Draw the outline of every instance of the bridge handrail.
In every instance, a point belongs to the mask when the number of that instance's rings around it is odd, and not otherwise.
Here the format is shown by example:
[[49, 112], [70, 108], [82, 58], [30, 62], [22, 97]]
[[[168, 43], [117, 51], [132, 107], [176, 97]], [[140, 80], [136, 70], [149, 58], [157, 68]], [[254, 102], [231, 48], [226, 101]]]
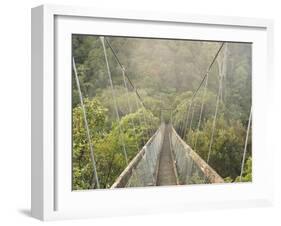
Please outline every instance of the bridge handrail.
[[[224, 183], [224, 181], [222, 177], [211, 167], [188, 145], [185, 143], [177, 133], [173, 127], [172, 128], [172, 133], [184, 148], [185, 152], [186, 159], [190, 157], [192, 160], [202, 172], [205, 176], [207, 180], [211, 183]], [[175, 152], [174, 147], [172, 150]]]
[[[147, 147], [149, 147], [154, 141], [157, 135], [162, 132], [161, 136], [161, 145], [159, 145], [159, 150], [157, 150], [157, 154], [158, 156], [162, 145], [163, 140], [163, 136], [164, 124], [161, 124], [161, 125], [158, 129], [142, 148], [138, 153], [130, 162], [127, 166], [119, 176], [111, 187], [112, 188], [126, 187], [133, 173], [133, 170], [137, 168], [141, 160], [143, 160], [147, 151], [148, 151]], [[156, 180], [156, 175], [158, 164], [156, 163], [155, 169], [153, 175], [155, 177], [154, 179]]]

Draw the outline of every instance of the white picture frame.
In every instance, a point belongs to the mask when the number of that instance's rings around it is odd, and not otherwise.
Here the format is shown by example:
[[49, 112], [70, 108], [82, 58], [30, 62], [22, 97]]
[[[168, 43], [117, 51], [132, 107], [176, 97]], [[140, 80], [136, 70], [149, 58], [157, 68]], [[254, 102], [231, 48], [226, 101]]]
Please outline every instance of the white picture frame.
[[[273, 166], [272, 152], [266, 140], [267, 131], [266, 127], [268, 99], [272, 85], [273, 37], [273, 24], [271, 20], [247, 18], [173, 14], [163, 13], [105, 10], [66, 6], [44, 5], [32, 9], [32, 187], [32, 194], [31, 209], [32, 216], [42, 220], [49, 220], [94, 217], [181, 211], [201, 209], [258, 206], [271, 205], [273, 201], [273, 179], [266, 174]], [[63, 105], [62, 100], [68, 103], [71, 98], [70, 88], [71, 72], [71, 63], [69, 37], [71, 33], [75, 33], [145, 37], [186, 38], [193, 39], [235, 41], [245, 41], [253, 43], [253, 176], [253, 183], [221, 184], [216, 185], [164, 187], [148, 188], [104, 190], [73, 192], [69, 183], [70, 172], [69, 152], [69, 141], [71, 110], [67, 105]], [[68, 75], [70, 79], [59, 76], [63, 74]], [[164, 201], [163, 196], [170, 197]], [[66, 79], [66, 82], [62, 83], [61, 79]], [[64, 55], [61, 50], [66, 50]]]

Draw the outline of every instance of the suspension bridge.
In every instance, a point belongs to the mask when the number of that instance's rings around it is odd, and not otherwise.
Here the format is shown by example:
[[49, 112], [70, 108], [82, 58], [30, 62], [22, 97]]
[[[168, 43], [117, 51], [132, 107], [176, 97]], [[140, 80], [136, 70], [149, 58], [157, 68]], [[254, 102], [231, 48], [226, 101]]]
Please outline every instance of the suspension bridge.
[[199, 156], [181, 139], [174, 129], [171, 124], [164, 124], [164, 122], [141, 150], [128, 165], [112, 186], [112, 188], [125, 187], [139, 187], [150, 186], [173, 185], [187, 184], [204, 183], [221, 183], [225, 181]]
[[[147, 141], [142, 147], [138, 147], [137, 154], [129, 161], [123, 136], [122, 126], [120, 129], [120, 140], [122, 144], [122, 149], [126, 163], [126, 167], [110, 188], [137, 187], [171, 185], [223, 183], [224, 179], [209, 165], [210, 156], [215, 133], [218, 108], [222, 93], [222, 75], [219, 79], [215, 110], [213, 120], [208, 149], [208, 155], [206, 161], [203, 159], [183, 140], [190, 131], [195, 109], [194, 100], [199, 90], [203, 88], [203, 95], [200, 110], [199, 120], [196, 129], [199, 130], [202, 119], [202, 114], [204, 107], [204, 101], [208, 84], [209, 73], [219, 54], [225, 45], [224, 41], [219, 48], [202, 79], [198, 87], [193, 93], [192, 97], [186, 107], [186, 116], [180, 124], [181, 126], [176, 130], [173, 125], [173, 109], [169, 109], [171, 118], [167, 121], [160, 116], [161, 122], [156, 132], [150, 130], [147, 134]], [[108, 41], [105, 37], [100, 37], [103, 48], [109, 82], [112, 93], [112, 97], [117, 120], [120, 121], [120, 116], [110, 69], [106, 45], [108, 46], [121, 69], [124, 86], [126, 90], [129, 113], [132, 113], [132, 108], [129, 99], [129, 85], [135, 94], [135, 100], [138, 107], [150, 112], [150, 109], [145, 104], [137, 89], [126, 73], [125, 67], [121, 63], [114, 50]], [[73, 68], [84, 117], [84, 122], [88, 139], [91, 159], [93, 166], [93, 173], [96, 184], [96, 188], [100, 188], [95, 158], [95, 151], [90, 132], [88, 123], [78, 76], [74, 57], [73, 60]], [[250, 110], [247, 131], [241, 164], [241, 168], [240, 181], [243, 173], [252, 114], [252, 110]], [[149, 124], [144, 113], [142, 123]], [[194, 148], [196, 149], [197, 138], [196, 136]], [[160, 109], [161, 112], [168, 109]], [[221, 71], [224, 70], [222, 65]], [[133, 127], [135, 122], [132, 122]]]

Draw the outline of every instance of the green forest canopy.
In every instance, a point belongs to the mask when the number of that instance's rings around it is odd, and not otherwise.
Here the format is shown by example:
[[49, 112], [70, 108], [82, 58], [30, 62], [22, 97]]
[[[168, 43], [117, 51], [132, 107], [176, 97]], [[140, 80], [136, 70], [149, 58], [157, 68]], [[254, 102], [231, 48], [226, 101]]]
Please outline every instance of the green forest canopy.
[[[128, 154], [128, 160], [132, 159], [149, 138], [157, 129], [160, 123], [160, 109], [173, 108], [173, 125], [180, 134], [182, 125], [187, 113], [187, 107], [193, 93], [198, 86], [209, 65], [220, 46], [220, 42], [136, 38], [107, 37], [108, 43], [113, 47], [129, 78], [137, 88], [145, 104], [150, 109], [145, 109], [136, 98], [133, 87], [129, 86], [128, 100], [121, 70], [108, 45], [106, 47], [115, 91], [114, 95], [117, 101], [120, 121], [117, 120], [105, 62], [104, 54], [100, 38], [96, 36], [82, 35], [72, 35], [72, 53], [75, 60], [82, 92], [84, 99], [91, 136], [95, 149], [95, 156], [101, 188], [106, 188], [110, 187], [126, 166], [120, 139], [121, 130], [124, 137]], [[227, 182], [237, 181], [240, 174], [242, 157], [249, 114], [251, 106], [251, 44], [245, 43], [227, 43], [210, 71], [201, 126], [197, 129], [203, 93], [203, 89], [200, 90], [194, 101], [195, 109], [190, 131], [183, 139], [194, 149], [196, 139], [196, 151], [205, 161], [207, 157], [210, 134], [214, 115], [220, 75], [222, 78], [222, 89], [217, 122], [209, 165], [215, 169]], [[73, 121], [73, 190], [96, 188], [90, 154], [76, 82], [73, 74], [72, 91]], [[248, 143], [246, 167], [241, 181], [251, 181], [251, 138]], [[219, 67], [224, 63], [224, 71]], [[142, 123], [145, 119], [146, 123]]]

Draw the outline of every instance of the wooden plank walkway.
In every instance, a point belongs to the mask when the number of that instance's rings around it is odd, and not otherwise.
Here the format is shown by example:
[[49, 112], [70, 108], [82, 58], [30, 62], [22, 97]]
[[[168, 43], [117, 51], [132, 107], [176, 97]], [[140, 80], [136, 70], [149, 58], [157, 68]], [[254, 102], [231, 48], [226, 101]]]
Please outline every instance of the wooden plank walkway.
[[169, 132], [171, 129], [169, 125], [165, 126], [164, 138], [161, 153], [160, 151], [159, 164], [158, 173], [156, 186], [167, 185], [176, 185], [177, 181], [174, 169], [174, 165], [172, 157], [172, 153], [170, 147], [169, 136]]

